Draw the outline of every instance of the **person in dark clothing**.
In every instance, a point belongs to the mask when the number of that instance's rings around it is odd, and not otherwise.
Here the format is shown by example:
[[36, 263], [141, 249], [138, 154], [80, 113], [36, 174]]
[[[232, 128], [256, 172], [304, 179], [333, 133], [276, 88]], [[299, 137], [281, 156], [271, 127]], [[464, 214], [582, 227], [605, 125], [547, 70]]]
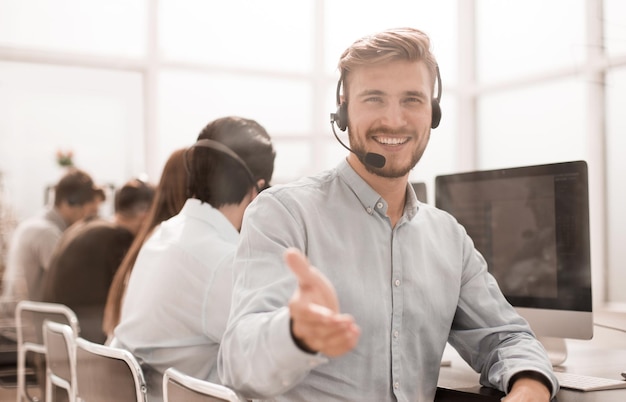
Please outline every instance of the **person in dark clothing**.
[[106, 335], [102, 329], [103, 313], [110, 285], [115, 274], [147, 214], [155, 192], [154, 186], [134, 178], [117, 191], [115, 197], [115, 213], [113, 221], [98, 219], [83, 220], [76, 223], [64, 233], [53, 254], [47, 275], [44, 280], [43, 301], [65, 304], [77, 314], [81, 331], [80, 335], [84, 338], [97, 343], [105, 343]]

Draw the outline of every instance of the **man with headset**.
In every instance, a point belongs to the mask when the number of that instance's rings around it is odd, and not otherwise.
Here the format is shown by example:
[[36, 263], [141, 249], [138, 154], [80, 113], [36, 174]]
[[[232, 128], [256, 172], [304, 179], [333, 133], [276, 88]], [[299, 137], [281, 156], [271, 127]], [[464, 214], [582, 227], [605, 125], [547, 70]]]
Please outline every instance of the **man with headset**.
[[162, 375], [167, 368], [174, 367], [189, 375], [214, 382], [218, 381], [216, 364], [217, 352], [229, 313], [232, 283], [231, 266], [245, 209], [263, 188], [268, 186], [273, 173], [275, 153], [271, 140], [265, 129], [253, 120], [236, 117], [224, 117], [209, 123], [198, 136], [198, 140], [186, 153], [186, 163], [189, 169], [188, 198], [179, 214], [160, 224], [142, 246], [130, 276], [121, 311], [120, 321], [115, 330], [111, 345], [129, 350], [139, 359], [147, 379], [149, 401], [162, 401]]
[[447, 341], [481, 374], [481, 383], [508, 392], [507, 401], [547, 401], [559, 389], [546, 354], [526, 323], [506, 301], [471, 240], [450, 214], [419, 202], [408, 182], [409, 172], [420, 159], [428, 143], [431, 129], [439, 125], [441, 88], [437, 64], [430, 50], [430, 40], [424, 33], [410, 28], [390, 29], [358, 40], [342, 54], [339, 64], [338, 111], [330, 119], [342, 130], [348, 129], [350, 144], [348, 157], [334, 169], [286, 186], [276, 186], [261, 195], [247, 210], [233, 269], [233, 301], [228, 326], [221, 344], [218, 366], [221, 381], [251, 399], [300, 400], [430, 401], [434, 399], [442, 354]]

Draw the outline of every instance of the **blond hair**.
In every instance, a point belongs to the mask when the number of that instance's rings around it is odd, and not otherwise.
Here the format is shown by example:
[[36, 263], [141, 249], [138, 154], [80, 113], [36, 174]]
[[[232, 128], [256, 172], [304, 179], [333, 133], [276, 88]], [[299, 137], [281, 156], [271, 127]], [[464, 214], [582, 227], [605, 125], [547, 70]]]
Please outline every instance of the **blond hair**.
[[437, 62], [430, 48], [431, 44], [428, 36], [423, 32], [413, 28], [406, 27], [389, 29], [375, 34], [366, 36], [356, 41], [344, 51], [339, 60], [338, 67], [341, 74], [341, 79], [344, 83], [344, 96], [345, 94], [345, 82], [351, 71], [358, 67], [385, 63], [398, 60], [411, 61], [424, 61], [431, 76], [433, 93], [438, 70]]

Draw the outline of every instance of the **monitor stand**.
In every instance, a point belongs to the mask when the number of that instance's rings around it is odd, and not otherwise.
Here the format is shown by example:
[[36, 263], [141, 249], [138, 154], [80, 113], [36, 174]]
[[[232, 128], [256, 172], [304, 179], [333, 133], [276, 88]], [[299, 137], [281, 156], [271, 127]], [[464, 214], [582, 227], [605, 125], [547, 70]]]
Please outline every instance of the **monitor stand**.
[[559, 366], [566, 360], [567, 356], [567, 347], [566, 342], [564, 338], [544, 337], [538, 337], [538, 339], [542, 344], [546, 350], [549, 358], [553, 366]]

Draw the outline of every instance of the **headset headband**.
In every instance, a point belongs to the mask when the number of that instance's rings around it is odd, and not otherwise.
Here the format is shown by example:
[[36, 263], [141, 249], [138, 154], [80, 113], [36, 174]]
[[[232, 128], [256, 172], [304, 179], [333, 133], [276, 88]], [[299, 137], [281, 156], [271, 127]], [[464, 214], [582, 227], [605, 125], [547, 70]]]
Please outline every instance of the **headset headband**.
[[200, 139], [193, 145], [189, 149], [185, 151], [185, 166], [189, 174], [190, 170], [188, 164], [187, 153], [192, 149], [196, 147], [200, 147], [207, 148], [217, 151], [230, 157], [239, 163], [240, 165], [245, 171], [251, 182], [259, 193], [261, 190], [258, 186], [257, 182], [248, 166], [234, 151], [224, 144], [220, 142], [214, 140], [208, 139]]

